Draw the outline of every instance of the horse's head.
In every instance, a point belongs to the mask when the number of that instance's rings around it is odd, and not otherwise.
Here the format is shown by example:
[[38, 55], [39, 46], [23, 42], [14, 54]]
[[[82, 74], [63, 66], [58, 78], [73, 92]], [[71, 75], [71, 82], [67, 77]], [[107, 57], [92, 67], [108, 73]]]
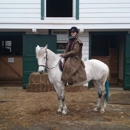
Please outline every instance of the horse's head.
[[38, 63], [39, 68], [38, 66], [38, 72], [41, 74], [44, 72], [47, 60], [46, 57], [47, 59], [46, 55], [47, 57], [47, 44], [45, 47], [41, 47], [38, 45], [37, 44], [36, 51], [36, 56]]

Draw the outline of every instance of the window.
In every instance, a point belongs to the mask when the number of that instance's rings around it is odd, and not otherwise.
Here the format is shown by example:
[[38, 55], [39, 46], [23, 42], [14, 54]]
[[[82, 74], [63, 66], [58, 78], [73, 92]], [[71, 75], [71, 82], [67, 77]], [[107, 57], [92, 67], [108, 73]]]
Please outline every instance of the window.
[[66, 48], [67, 43], [57, 43], [57, 50], [65, 50]]
[[2, 44], [2, 49], [0, 49], [2, 54], [7, 54], [8, 55], [12, 53], [12, 41], [4, 41], [3, 39]]
[[53, 29], [52, 34], [57, 36], [57, 50], [62, 51], [64, 51], [66, 48], [67, 43], [68, 39], [68, 30], [54, 30]]
[[[78, 0], [55, 0], [57, 1], [53, 0], [44, 0], [41, 4], [44, 2], [44, 7], [41, 6], [42, 10], [41, 8], [41, 19], [45, 19], [42, 17], [51, 18], [71, 18], [75, 17], [76, 13], [75, 11], [78, 11], [74, 8], [76, 8], [76, 3], [77, 3], [76, 1]], [[43, 15], [45, 16], [42, 16]]]
[[7, 49], [11, 52], [12, 52], [12, 41], [2, 41], [2, 48]]
[[7, 55], [22, 55], [22, 35], [0, 35], [0, 55], [4, 55], [2, 56]]

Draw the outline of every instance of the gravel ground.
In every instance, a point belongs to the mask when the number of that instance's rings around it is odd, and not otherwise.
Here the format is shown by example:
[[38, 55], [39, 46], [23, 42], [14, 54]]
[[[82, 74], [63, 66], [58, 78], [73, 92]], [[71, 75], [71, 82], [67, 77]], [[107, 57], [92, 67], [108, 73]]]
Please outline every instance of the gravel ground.
[[26, 92], [26, 90], [12, 88], [14, 89], [4, 88], [0, 88], [0, 130], [90, 130], [130, 130], [130, 91], [118, 90], [112, 90], [111, 88], [110, 95], [111, 95], [107, 105], [106, 113], [94, 112], [93, 109], [97, 100], [97, 96], [96, 91], [92, 89], [81, 92], [66, 92], [66, 103], [69, 109], [68, 114], [64, 116], [56, 113], [56, 111], [58, 107], [58, 101], [57, 96], [55, 92], [41, 92], [37, 93], [31, 92]]

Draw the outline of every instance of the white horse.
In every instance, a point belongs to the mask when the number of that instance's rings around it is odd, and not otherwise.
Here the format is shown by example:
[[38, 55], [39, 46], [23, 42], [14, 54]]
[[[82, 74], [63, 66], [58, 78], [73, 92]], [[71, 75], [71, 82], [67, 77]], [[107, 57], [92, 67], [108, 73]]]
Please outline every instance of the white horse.
[[[38, 70], [39, 73], [43, 73], [46, 67], [48, 71], [48, 76], [51, 83], [53, 84], [57, 94], [59, 101], [60, 102], [59, 107], [57, 111], [58, 113], [67, 114], [67, 107], [65, 101], [65, 91], [64, 86], [65, 88], [65, 84], [62, 80], [61, 82], [61, 77], [62, 73], [60, 69], [59, 68], [59, 61], [61, 58], [53, 52], [51, 50], [47, 49], [47, 46], [43, 47], [41, 47], [38, 45], [37, 44], [36, 51], [36, 59], [37, 57], [39, 67]], [[98, 111], [100, 108], [100, 110], [102, 113], [105, 112], [106, 104], [106, 93], [107, 95], [105, 84], [108, 78], [109, 74], [109, 69], [107, 65], [102, 62], [101, 61], [92, 59], [93, 60], [88, 60], [84, 62], [85, 64], [85, 69], [87, 77], [87, 80], [83, 82], [81, 82], [77, 84], [73, 84], [73, 86], [76, 86], [85, 84], [92, 80], [93, 83], [96, 88], [98, 95], [98, 99], [96, 107], [95, 106], [94, 111]], [[102, 104], [100, 107], [100, 101], [102, 101]], [[102, 100], [101, 99], [102, 96]]]

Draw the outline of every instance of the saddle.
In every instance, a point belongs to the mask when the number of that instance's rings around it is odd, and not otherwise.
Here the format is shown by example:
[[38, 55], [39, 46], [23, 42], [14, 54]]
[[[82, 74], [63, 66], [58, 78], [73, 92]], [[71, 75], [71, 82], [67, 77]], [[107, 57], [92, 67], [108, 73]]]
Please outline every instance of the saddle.
[[59, 62], [59, 67], [60, 71], [63, 71], [63, 68], [65, 63], [65, 59], [63, 58], [61, 58]]

